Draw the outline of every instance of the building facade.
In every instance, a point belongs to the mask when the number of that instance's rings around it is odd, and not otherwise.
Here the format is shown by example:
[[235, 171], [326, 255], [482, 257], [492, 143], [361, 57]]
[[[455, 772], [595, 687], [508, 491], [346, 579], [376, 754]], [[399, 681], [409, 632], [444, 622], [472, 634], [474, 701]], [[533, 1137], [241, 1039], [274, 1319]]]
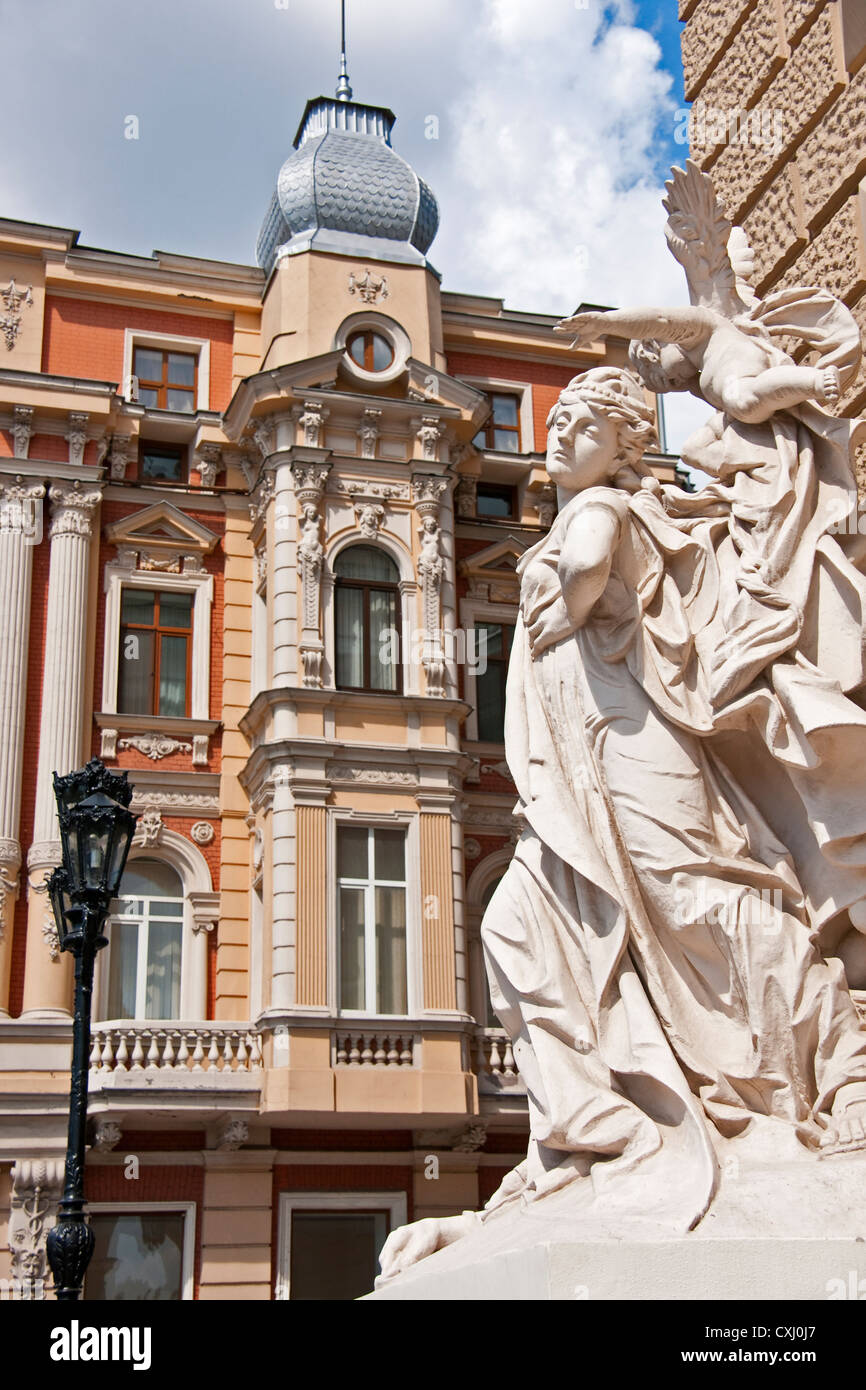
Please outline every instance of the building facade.
[[[509, 861], [519, 828], [503, 745], [504, 679], [518, 596], [515, 564], [551, 523], [557, 502], [543, 466], [547, 415], [564, 384], [582, 367], [625, 360], [622, 344], [571, 350], [545, 315], [507, 311], [501, 301], [444, 291], [427, 255], [439, 218], [434, 195], [391, 146], [392, 112], [353, 101], [344, 81], [338, 98], [309, 101], [262, 226], [255, 266], [176, 255], [134, 256], [87, 248], [67, 229], [0, 220], [0, 653], [0, 1233], [2, 1290], [14, 1297], [48, 1297], [44, 1246], [61, 1185], [68, 1093], [72, 961], [59, 951], [44, 884], [60, 853], [51, 778], [94, 757], [128, 772], [140, 821], [95, 987], [87, 1193], [97, 1238], [87, 1298], [350, 1298], [370, 1288], [380, 1245], [394, 1224], [481, 1206], [526, 1151], [526, 1100], [507, 1039], [490, 1011], [478, 930], [485, 905]], [[656, 456], [657, 474], [675, 480], [675, 459]]]

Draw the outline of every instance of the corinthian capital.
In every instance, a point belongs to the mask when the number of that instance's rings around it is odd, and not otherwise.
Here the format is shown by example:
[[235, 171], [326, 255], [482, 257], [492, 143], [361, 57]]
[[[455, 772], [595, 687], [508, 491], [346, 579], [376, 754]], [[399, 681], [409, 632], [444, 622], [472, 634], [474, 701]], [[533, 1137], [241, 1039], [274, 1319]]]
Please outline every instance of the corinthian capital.
[[100, 490], [83, 491], [77, 480], [72, 487], [52, 484], [49, 494], [52, 505], [50, 536], [52, 540], [56, 537], [64, 535], [74, 535], [87, 538], [91, 535], [94, 513], [101, 499]]
[[42, 484], [24, 483], [20, 477], [16, 477], [15, 481], [0, 481], [0, 532], [23, 534], [27, 540], [38, 541], [41, 537], [42, 514], [41, 503], [45, 490]]

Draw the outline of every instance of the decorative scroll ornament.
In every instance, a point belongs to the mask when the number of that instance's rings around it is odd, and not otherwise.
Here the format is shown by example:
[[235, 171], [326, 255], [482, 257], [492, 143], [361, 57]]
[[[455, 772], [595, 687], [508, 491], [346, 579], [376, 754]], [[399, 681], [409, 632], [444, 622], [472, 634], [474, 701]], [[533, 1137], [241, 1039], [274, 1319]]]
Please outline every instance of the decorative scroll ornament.
[[437, 417], [423, 417], [417, 430], [417, 437], [421, 445], [422, 459], [433, 462], [437, 461], [438, 445], [444, 432]]
[[87, 438], [87, 428], [89, 417], [88, 413], [76, 412], [69, 412], [69, 429], [65, 436], [69, 444], [69, 463], [77, 468], [84, 464], [84, 455]]
[[255, 526], [266, 513], [268, 505], [273, 498], [275, 490], [275, 481], [273, 472], [266, 472], [261, 475], [253, 490], [252, 498], [249, 505], [249, 512], [251, 523]]
[[383, 275], [377, 275], [367, 267], [362, 277], [357, 279], [355, 271], [350, 272], [348, 288], [350, 294], [357, 294], [365, 303], [374, 304], [383, 300], [389, 296], [388, 279]]
[[264, 419], [255, 423], [253, 430], [253, 437], [263, 460], [265, 460], [274, 452], [275, 438], [274, 424], [272, 420]]
[[212, 489], [215, 485], [217, 476], [223, 471], [222, 449], [218, 444], [210, 443], [202, 443], [196, 451], [195, 456], [195, 466], [199, 474], [202, 488]]
[[45, 1243], [48, 1231], [53, 1224], [62, 1186], [64, 1167], [61, 1159], [39, 1159], [35, 1160], [19, 1160], [11, 1167], [12, 1189], [8, 1235], [14, 1298], [24, 1301], [43, 1301], [45, 1297], [45, 1281], [47, 1270]]
[[184, 752], [191, 753], [193, 748], [191, 743], [178, 740], [163, 734], [150, 733], [138, 734], [119, 740], [118, 747], [122, 749], [133, 748], [140, 752], [153, 761], [157, 761], [176, 752]]
[[365, 410], [357, 433], [361, 444], [361, 458], [375, 458], [377, 443], [380, 431], [381, 410], [369, 408]]
[[546, 529], [550, 529], [557, 512], [557, 501], [555, 487], [549, 483], [544, 485], [537, 495], [534, 505], [538, 516], [540, 525]]
[[19, 405], [14, 407], [13, 416], [12, 433], [14, 445], [14, 458], [24, 459], [28, 457], [30, 439], [32, 435], [33, 408]]
[[316, 402], [306, 401], [303, 406], [303, 411], [296, 408], [293, 413], [304, 432], [304, 444], [308, 447], [319, 448], [321, 434], [324, 424], [330, 413], [329, 409]]
[[93, 1151], [104, 1153], [113, 1150], [119, 1142], [122, 1136], [121, 1126], [115, 1121], [104, 1118], [99, 1118], [94, 1122], [93, 1141]]
[[150, 805], [139, 818], [135, 839], [147, 846], [153, 846], [159, 843], [164, 826], [160, 809]]
[[10, 279], [9, 283], [5, 289], [0, 289], [0, 297], [3, 301], [7, 312], [0, 316], [0, 329], [4, 335], [7, 351], [11, 351], [14, 347], [20, 332], [22, 322], [20, 312], [22, 305], [29, 308], [33, 306], [32, 285], [25, 290], [17, 288], [14, 278]]
[[132, 440], [130, 436], [115, 436], [111, 441], [108, 456], [111, 480], [120, 481], [125, 480], [127, 468], [132, 454]]
[[458, 518], [476, 519], [476, 511], [477, 477], [462, 475], [459, 480], [455, 492], [455, 504]]
[[224, 1151], [235, 1151], [248, 1141], [249, 1135], [249, 1126], [245, 1119], [228, 1117], [219, 1124], [217, 1132], [217, 1149]]

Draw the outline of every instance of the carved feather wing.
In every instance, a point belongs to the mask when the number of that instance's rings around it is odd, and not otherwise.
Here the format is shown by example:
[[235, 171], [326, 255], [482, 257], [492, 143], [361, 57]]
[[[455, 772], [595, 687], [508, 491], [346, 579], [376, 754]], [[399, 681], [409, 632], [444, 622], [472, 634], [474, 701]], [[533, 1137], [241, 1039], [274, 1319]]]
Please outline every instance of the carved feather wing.
[[[747, 239], [741, 229], [734, 229], [715, 193], [711, 178], [691, 160], [687, 160], [685, 169], [673, 167], [671, 179], [666, 182], [667, 195], [662, 203], [668, 214], [666, 237], [670, 250], [685, 270], [693, 303], [714, 309], [730, 316], [742, 310], [753, 296], [743, 270], [752, 264]], [[731, 252], [736, 257], [737, 267], [732, 264]], [[738, 292], [741, 287], [746, 293], [745, 298]]]

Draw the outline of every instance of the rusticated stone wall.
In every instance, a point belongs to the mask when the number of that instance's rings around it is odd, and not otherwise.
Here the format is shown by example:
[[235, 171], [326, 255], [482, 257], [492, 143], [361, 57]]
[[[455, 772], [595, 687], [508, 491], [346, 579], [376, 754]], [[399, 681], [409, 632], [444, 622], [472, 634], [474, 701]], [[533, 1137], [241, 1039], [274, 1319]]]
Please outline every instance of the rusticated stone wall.
[[[710, 173], [731, 220], [744, 226], [756, 254], [755, 286], [759, 293], [795, 284], [826, 286], [848, 304], [866, 336], [866, 0], [678, 0], [686, 97], [692, 104], [689, 126], [690, 155]], [[853, 417], [866, 413], [866, 364], [841, 401], [840, 412]]]

